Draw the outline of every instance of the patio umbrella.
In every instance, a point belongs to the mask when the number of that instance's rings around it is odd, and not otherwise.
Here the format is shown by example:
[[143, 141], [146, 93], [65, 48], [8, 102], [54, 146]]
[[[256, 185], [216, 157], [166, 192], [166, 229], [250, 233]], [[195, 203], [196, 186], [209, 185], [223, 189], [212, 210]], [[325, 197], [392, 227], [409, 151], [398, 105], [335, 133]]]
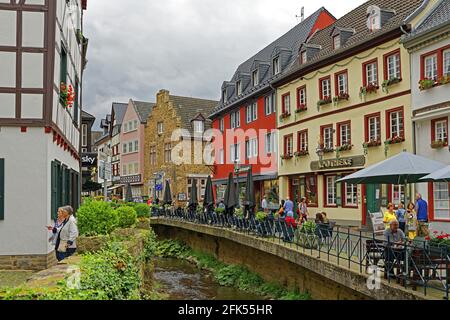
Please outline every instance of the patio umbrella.
[[250, 169], [247, 176], [246, 185], [246, 191], [244, 201], [244, 205], [249, 206], [247, 207], [252, 208], [256, 207], [256, 202], [254, 189], [254, 185], [252, 172]]
[[361, 184], [392, 184], [397, 185], [420, 182], [420, 179], [429, 174], [445, 167], [445, 164], [406, 152], [403, 152], [382, 162], [378, 163], [339, 180], [337, 181], [338, 183]]
[[128, 183], [126, 188], [126, 193], [125, 202], [132, 202], [133, 200], [132, 190], [131, 185], [132, 184]]
[[229, 175], [227, 186], [225, 193], [224, 200], [225, 207], [228, 209], [236, 207], [238, 204], [238, 200], [237, 198], [235, 185], [233, 179], [233, 175], [231, 172]]
[[197, 181], [198, 180], [194, 179], [193, 180], [190, 197], [189, 204], [189, 206], [197, 206], [198, 204], [197, 186]]
[[420, 179], [420, 182], [446, 182], [450, 183], [450, 165], [439, 170], [434, 172], [429, 175], [424, 177], [425, 178]]
[[172, 196], [169, 181], [166, 181], [165, 191], [164, 192], [163, 203], [169, 205], [173, 204], [172, 203]]
[[212, 180], [210, 176], [209, 175], [207, 181], [206, 185], [204, 198], [204, 202], [203, 204], [204, 208], [210, 207], [214, 205], [214, 201], [213, 188]]

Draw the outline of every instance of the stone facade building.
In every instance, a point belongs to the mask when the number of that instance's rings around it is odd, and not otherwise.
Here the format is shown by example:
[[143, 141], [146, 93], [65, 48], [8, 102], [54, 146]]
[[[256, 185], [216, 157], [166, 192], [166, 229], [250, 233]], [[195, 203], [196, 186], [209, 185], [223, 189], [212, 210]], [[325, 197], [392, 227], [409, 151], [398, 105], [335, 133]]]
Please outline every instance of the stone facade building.
[[[194, 155], [194, 151], [202, 150], [207, 143], [203, 137], [203, 133], [212, 127], [208, 117], [218, 102], [214, 101], [193, 98], [173, 96], [166, 90], [161, 90], [157, 95], [157, 102], [150, 115], [145, 130], [145, 155], [144, 159], [145, 167], [144, 181], [148, 197], [162, 199], [165, 181], [169, 181], [174, 199], [178, 205], [184, 205], [189, 197], [193, 180], [197, 180], [199, 200], [203, 197], [207, 177], [212, 173], [210, 168], [203, 162], [203, 152]], [[178, 164], [174, 157], [178, 155], [174, 150], [183, 145], [192, 148], [185, 154], [181, 154], [187, 161], [183, 164]], [[183, 133], [174, 138], [173, 134], [180, 129], [184, 129]]]

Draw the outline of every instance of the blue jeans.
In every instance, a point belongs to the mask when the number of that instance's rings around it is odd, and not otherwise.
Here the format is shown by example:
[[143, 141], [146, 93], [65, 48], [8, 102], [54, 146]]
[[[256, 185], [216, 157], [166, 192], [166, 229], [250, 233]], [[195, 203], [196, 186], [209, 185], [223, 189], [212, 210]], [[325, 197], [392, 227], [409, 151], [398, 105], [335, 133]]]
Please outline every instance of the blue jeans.
[[56, 251], [56, 257], [58, 261], [59, 262], [60, 262], [68, 258], [73, 255], [76, 251], [76, 248], [70, 248], [65, 252], [60, 252]]

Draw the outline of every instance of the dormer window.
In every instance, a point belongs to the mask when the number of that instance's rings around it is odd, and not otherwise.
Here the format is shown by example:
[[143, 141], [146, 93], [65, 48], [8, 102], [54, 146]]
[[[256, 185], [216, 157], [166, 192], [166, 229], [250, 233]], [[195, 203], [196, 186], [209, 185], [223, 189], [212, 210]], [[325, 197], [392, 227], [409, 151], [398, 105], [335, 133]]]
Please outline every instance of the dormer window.
[[225, 88], [222, 93], [223, 101], [223, 103], [227, 103], [228, 102], [227, 91]]
[[259, 84], [259, 70], [257, 69], [252, 72], [252, 83], [253, 87], [258, 86]]
[[194, 133], [199, 133], [203, 134], [204, 132], [204, 122], [200, 120], [196, 120], [193, 122], [194, 128]]
[[301, 53], [301, 63], [304, 64], [307, 62], [307, 53], [308, 52], [304, 51], [302, 52]]
[[237, 96], [240, 96], [242, 93], [242, 83], [240, 80], [236, 82], [236, 90]]
[[340, 35], [335, 35], [333, 38], [333, 46], [335, 50], [339, 49], [341, 46], [341, 39]]
[[280, 59], [281, 58], [277, 57], [273, 59], [273, 75], [276, 75], [280, 73], [281, 71]]

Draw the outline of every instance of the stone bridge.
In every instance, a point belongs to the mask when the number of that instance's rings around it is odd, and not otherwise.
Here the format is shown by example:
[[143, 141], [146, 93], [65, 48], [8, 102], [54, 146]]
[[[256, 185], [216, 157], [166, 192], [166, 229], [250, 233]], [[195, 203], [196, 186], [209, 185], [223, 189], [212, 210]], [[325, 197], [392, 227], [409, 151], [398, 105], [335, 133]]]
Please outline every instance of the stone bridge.
[[[257, 273], [265, 280], [271, 282], [276, 282], [293, 289], [298, 288], [301, 292], [308, 291], [314, 299], [323, 300], [423, 300], [434, 299], [429, 295], [425, 296], [421, 292], [408, 289], [383, 279], [377, 289], [371, 290], [367, 285], [370, 275], [360, 271], [359, 267], [350, 265], [323, 255], [319, 256], [319, 252], [314, 250], [301, 250], [294, 245], [267, 238], [263, 238], [229, 229], [192, 223], [186, 221], [163, 218], [152, 218], [151, 225], [160, 239], [168, 239], [181, 240], [194, 249], [211, 254], [224, 263], [242, 265]], [[436, 296], [435, 299], [442, 299]]]

